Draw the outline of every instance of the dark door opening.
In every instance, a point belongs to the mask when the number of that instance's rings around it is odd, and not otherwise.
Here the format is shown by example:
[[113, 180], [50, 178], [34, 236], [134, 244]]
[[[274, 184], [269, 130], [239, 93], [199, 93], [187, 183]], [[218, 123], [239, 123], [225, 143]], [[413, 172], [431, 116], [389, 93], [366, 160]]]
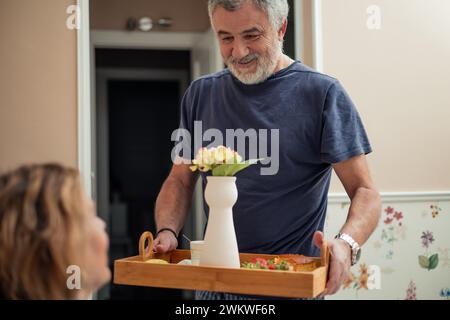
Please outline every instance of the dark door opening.
[[[104, 198], [103, 210], [99, 208], [99, 214], [107, 220], [110, 239], [110, 267], [113, 272], [114, 261], [126, 257], [137, 255], [138, 241], [142, 232], [149, 231], [155, 234], [154, 213], [155, 202], [161, 187], [172, 166], [171, 153], [174, 144], [171, 140], [172, 132], [178, 128], [181, 96], [185, 89], [189, 79], [190, 61], [190, 53], [181, 51], [174, 52], [170, 51], [101, 49], [96, 51], [97, 85], [97, 159], [97, 172], [101, 172], [100, 166], [104, 165], [107, 178], [103, 180], [100, 174], [97, 183], [97, 192], [100, 203]], [[192, 293], [177, 290], [114, 285], [112, 282], [98, 293], [98, 298], [105, 299], [179, 299], [192, 297]], [[185, 75], [186, 80], [168, 77], [169, 72]], [[180, 58], [171, 66], [164, 57]], [[180, 247], [187, 245], [179, 238]]]
[[[171, 140], [172, 131], [178, 126], [179, 83], [175, 82], [149, 81], [110, 81], [108, 85], [109, 119], [110, 199], [111, 204], [116, 199], [127, 204], [128, 218], [128, 233], [131, 239], [131, 248], [137, 248], [140, 233], [149, 230], [155, 234], [155, 229], [153, 213], [157, 195], [170, 170], [172, 164], [170, 156], [172, 147]], [[124, 244], [111, 233], [111, 253], [114, 260], [125, 256], [115, 256], [114, 252], [123, 253], [120, 249]], [[158, 298], [181, 298], [179, 293], [172, 290], [157, 290]], [[113, 286], [111, 290], [111, 297], [123, 298], [124, 288]], [[152, 292], [139, 292], [135, 289], [133, 294], [135, 298], [152, 297]], [[115, 227], [116, 217], [112, 216], [111, 225]]]

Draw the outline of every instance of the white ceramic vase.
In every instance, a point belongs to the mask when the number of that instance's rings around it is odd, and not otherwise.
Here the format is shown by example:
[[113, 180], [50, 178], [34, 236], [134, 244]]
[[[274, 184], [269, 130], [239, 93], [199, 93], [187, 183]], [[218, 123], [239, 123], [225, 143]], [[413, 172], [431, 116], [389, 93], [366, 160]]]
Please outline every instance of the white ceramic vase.
[[239, 254], [234, 225], [232, 208], [237, 200], [238, 194], [236, 183], [236, 177], [220, 177], [208, 176], [205, 191], [205, 199], [209, 207], [209, 214], [207, 227], [205, 235], [205, 240], [200, 259], [200, 265], [211, 266], [216, 266], [234, 268], [240, 268]]

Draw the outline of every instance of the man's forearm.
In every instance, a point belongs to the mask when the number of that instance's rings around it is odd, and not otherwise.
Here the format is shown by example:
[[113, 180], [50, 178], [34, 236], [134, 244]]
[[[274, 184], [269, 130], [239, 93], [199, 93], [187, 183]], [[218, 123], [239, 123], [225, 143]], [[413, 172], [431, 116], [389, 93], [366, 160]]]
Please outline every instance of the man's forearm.
[[193, 190], [193, 188], [186, 186], [179, 180], [175, 178], [169, 177], [164, 183], [156, 201], [155, 212], [155, 216], [156, 226], [158, 230], [162, 228], [170, 228], [179, 233], [184, 224], [190, 208]]
[[378, 191], [366, 188], [358, 188], [352, 199], [347, 220], [341, 230], [342, 233], [349, 234], [359, 245], [363, 245], [368, 239], [377, 226], [381, 213], [381, 200]]

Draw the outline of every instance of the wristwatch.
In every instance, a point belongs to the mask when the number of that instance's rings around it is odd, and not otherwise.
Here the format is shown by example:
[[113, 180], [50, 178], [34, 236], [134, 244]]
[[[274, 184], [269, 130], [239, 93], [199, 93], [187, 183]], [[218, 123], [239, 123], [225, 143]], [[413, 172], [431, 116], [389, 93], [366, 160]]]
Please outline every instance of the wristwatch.
[[343, 233], [338, 233], [340, 234], [336, 235], [335, 239], [340, 239], [344, 241], [350, 246], [352, 254], [351, 257], [351, 264], [352, 266], [356, 264], [359, 260], [361, 255], [361, 249], [359, 245], [350, 235]]

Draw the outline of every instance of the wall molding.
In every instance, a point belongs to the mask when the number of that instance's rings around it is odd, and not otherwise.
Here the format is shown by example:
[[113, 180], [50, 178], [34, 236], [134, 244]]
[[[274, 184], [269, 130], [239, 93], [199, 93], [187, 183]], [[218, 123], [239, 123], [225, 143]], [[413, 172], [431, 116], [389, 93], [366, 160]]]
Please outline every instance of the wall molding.
[[[450, 191], [425, 191], [421, 192], [381, 192], [382, 202], [427, 202], [450, 201]], [[328, 193], [328, 204], [346, 203], [350, 203], [350, 200], [346, 193]]]

